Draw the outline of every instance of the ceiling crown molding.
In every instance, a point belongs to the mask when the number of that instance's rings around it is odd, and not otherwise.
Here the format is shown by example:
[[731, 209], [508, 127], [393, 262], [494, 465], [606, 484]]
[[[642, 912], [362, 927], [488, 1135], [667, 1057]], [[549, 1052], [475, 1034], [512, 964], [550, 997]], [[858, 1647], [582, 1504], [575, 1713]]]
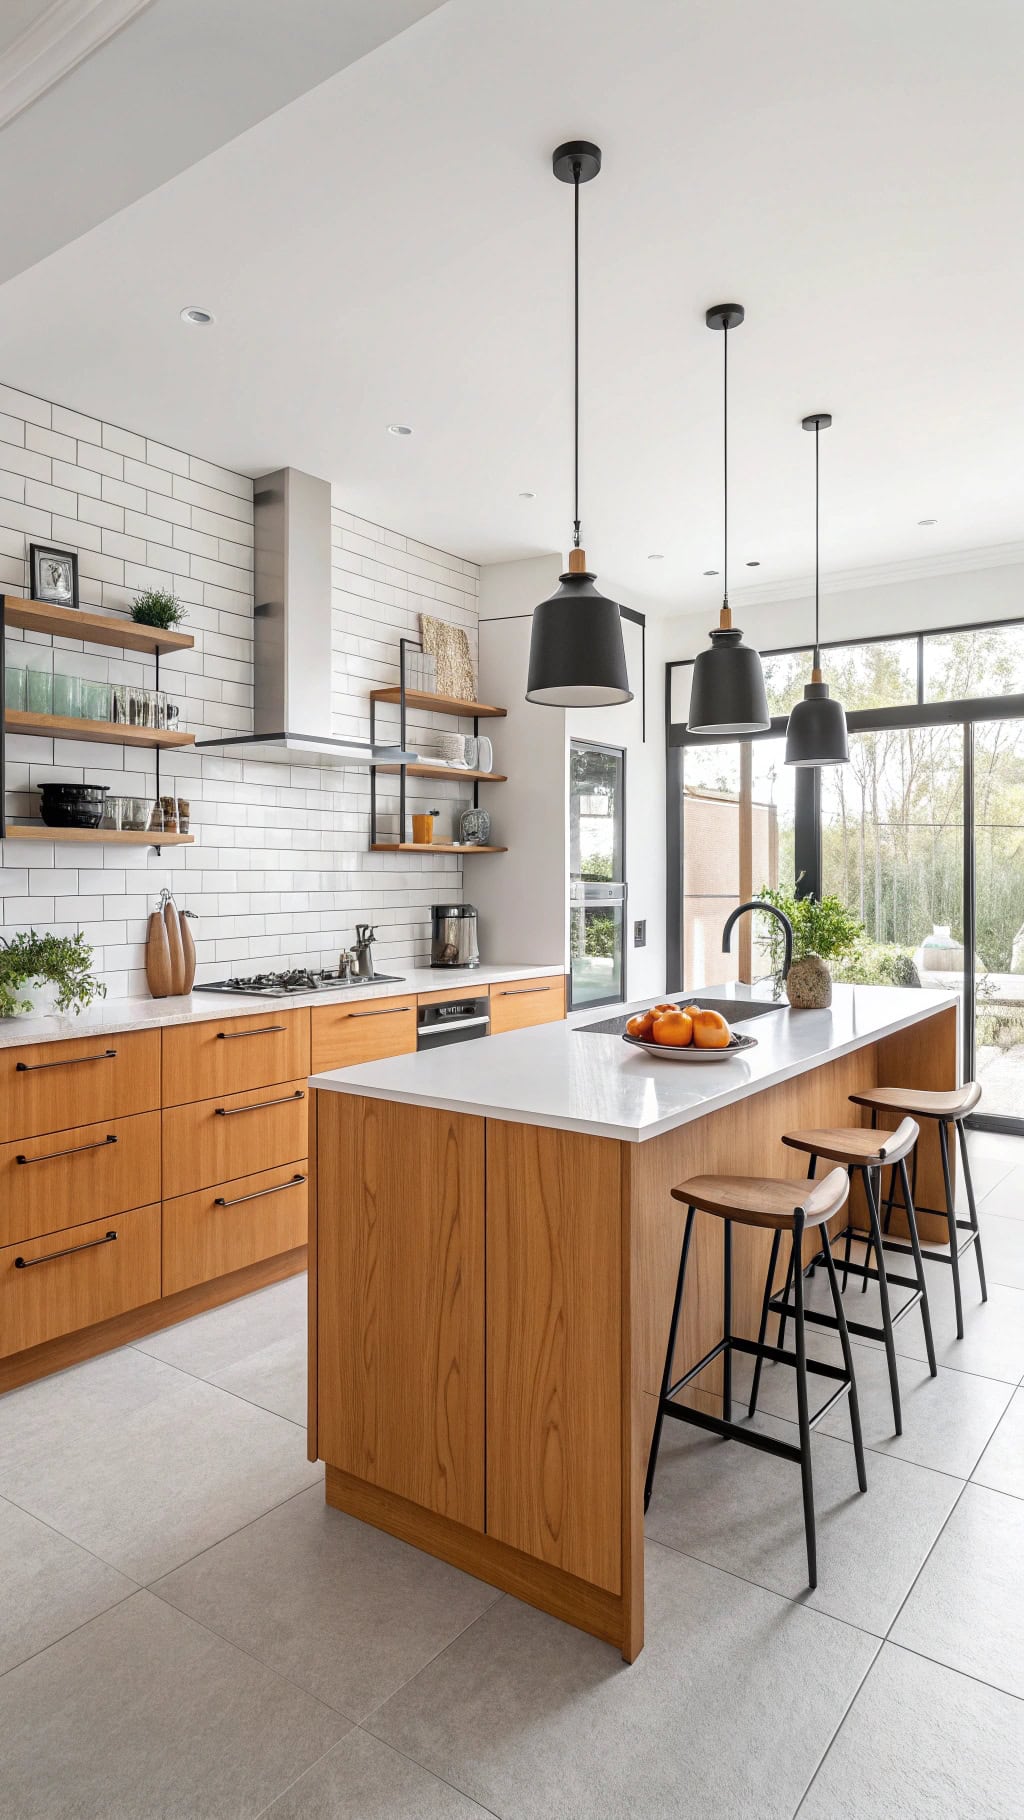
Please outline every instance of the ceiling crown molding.
[[150, 0], [55, 0], [51, 6], [13, 42], [0, 58], [0, 130], [150, 4]]
[[[961, 550], [856, 569], [822, 573], [822, 587], [830, 594], [978, 570], [1016, 566], [1024, 563], [1024, 543], [1015, 542], [1000, 545]], [[814, 581], [812, 575], [777, 582], [746, 585], [740, 582], [730, 588], [730, 597], [756, 605], [814, 596]]]

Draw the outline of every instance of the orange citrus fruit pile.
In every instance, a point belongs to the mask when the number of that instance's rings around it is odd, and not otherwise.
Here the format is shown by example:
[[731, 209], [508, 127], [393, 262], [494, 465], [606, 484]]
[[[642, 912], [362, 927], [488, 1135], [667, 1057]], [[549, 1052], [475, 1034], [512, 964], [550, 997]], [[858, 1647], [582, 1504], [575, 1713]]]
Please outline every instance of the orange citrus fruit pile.
[[627, 1034], [641, 1040], [671, 1047], [693, 1047], [707, 1049], [720, 1049], [729, 1046], [731, 1034], [728, 1022], [718, 1012], [693, 1005], [682, 1008], [674, 1004], [662, 1003], [631, 1018], [627, 1025]]

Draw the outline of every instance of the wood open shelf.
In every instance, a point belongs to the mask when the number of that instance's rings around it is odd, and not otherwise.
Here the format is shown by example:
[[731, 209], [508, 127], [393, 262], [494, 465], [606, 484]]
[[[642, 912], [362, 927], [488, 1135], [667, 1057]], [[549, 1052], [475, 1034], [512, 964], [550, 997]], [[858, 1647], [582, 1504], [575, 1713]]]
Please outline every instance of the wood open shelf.
[[508, 852], [507, 846], [498, 846], [448, 843], [384, 842], [377, 842], [372, 845], [371, 851], [394, 852], [461, 854], [490, 854]]
[[56, 738], [68, 738], [87, 742], [106, 743], [145, 749], [178, 749], [195, 745], [195, 734], [174, 730], [147, 728], [118, 723], [86, 719], [79, 717], [40, 714], [7, 708], [5, 719], [7, 731]]
[[[405, 695], [407, 708], [414, 708], [461, 717], [484, 718], [505, 718], [507, 709], [478, 702], [449, 697], [407, 688]], [[396, 685], [371, 691], [371, 701], [400, 704], [400, 688]]]
[[160, 654], [193, 648], [194, 640], [191, 634], [142, 625], [128, 618], [81, 609], [64, 608], [7, 594], [4, 598], [4, 615], [7, 626], [54, 636], [153, 654]]
[[[461, 781], [500, 782], [507, 781], [507, 775], [498, 773], [423, 762], [406, 764], [405, 769], [408, 776], [441, 780], [445, 779]], [[377, 764], [376, 770], [383, 773], [398, 774], [402, 767], [398, 764]]]
[[8, 840], [29, 840], [54, 842], [93, 843], [140, 846], [164, 846], [194, 844], [194, 838], [191, 834], [165, 833], [155, 830], [122, 830], [51, 826], [41, 823], [7, 825], [6, 836]]

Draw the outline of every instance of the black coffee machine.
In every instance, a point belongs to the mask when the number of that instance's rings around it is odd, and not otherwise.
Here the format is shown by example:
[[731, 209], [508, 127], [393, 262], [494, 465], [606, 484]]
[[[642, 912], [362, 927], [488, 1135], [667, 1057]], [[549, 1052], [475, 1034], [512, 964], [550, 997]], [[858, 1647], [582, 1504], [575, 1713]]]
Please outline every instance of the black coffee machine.
[[449, 967], [477, 968], [480, 964], [477, 930], [477, 910], [471, 904], [440, 904], [432, 906], [431, 966], [436, 968]]

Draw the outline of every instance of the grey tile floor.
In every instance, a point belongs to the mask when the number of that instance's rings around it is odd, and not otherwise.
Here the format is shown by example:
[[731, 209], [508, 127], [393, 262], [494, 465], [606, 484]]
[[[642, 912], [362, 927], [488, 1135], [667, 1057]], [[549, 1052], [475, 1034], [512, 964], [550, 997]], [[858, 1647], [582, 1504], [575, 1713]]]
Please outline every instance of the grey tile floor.
[[[668, 1434], [648, 1524], [647, 1647], [630, 1669], [607, 1647], [324, 1506], [320, 1471], [304, 1459], [305, 1283], [297, 1278], [0, 1400], [0, 1820], [474, 1820], [895, 1820], [1020, 1820], [1024, 1763], [1024, 1144], [979, 1134], [974, 1140], [993, 1296], [982, 1309], [967, 1265], [967, 1339], [953, 1338], [949, 1271], [931, 1267], [940, 1374], [931, 1381], [913, 1316], [898, 1329], [906, 1432], [892, 1438], [884, 1360], [870, 1343], [857, 1346], [870, 1490], [858, 1495], [845, 1411], [840, 1407], [814, 1439], [821, 1571], [817, 1594], [805, 1591], [799, 1475], [787, 1463], [682, 1429]], [[784, 1434], [795, 1416], [790, 1372], [767, 1368], [758, 1420]]]

